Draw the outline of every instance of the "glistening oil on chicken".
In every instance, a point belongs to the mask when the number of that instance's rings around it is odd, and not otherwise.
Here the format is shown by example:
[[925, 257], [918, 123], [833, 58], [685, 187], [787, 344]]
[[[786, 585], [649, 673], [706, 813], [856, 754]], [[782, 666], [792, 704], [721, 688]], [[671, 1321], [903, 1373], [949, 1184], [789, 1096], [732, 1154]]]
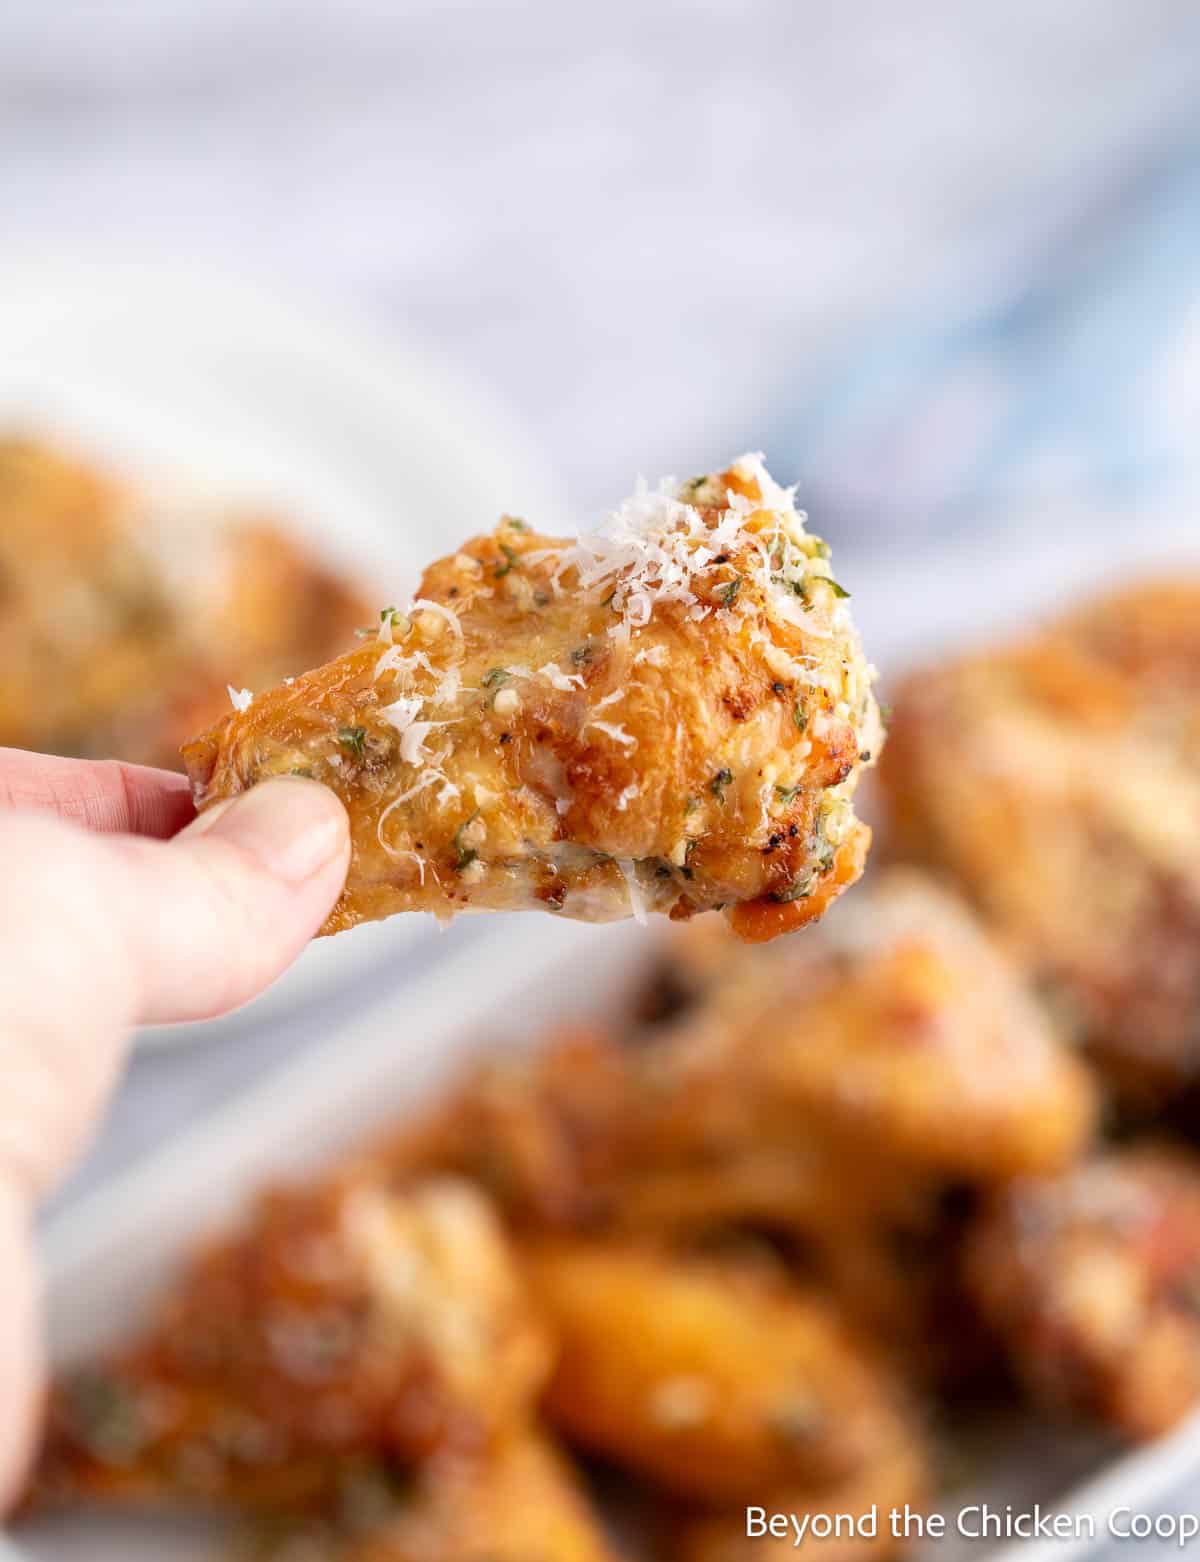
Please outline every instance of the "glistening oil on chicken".
[[334, 789], [350, 813], [354, 853], [346, 887], [323, 931], [332, 933], [399, 912], [539, 909], [590, 922], [664, 912], [676, 920], [720, 908], [743, 939], [763, 941], [813, 920], [862, 873], [871, 832], [853, 813], [854, 788], [883, 741], [872, 676], [825, 546], [755, 455], [717, 474], [638, 489], [593, 533], [576, 540], [549, 539], [513, 518], [429, 567], [411, 605], [386, 609], [358, 646], [325, 666], [255, 697], [239, 696], [234, 714], [183, 749], [198, 808], [235, 795], [268, 776], [307, 775]]

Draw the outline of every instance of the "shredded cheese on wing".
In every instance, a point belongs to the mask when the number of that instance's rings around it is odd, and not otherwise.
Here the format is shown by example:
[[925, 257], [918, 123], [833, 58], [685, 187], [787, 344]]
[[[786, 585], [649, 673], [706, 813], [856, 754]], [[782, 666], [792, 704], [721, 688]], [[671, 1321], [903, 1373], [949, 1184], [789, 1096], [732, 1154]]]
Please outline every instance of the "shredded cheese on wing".
[[[756, 484], [761, 497], [753, 500], [732, 489], [720, 493], [717, 478], [698, 479], [686, 485], [669, 478], [652, 488], [641, 479], [636, 490], [598, 529], [566, 547], [529, 558], [555, 558], [552, 582], [559, 591], [570, 571], [580, 589], [610, 603], [617, 617], [608, 634], [622, 643], [648, 624], [658, 603], [677, 602], [691, 619], [704, 619], [719, 607], [737, 611], [742, 574], [755, 579], [773, 613], [817, 636], [828, 637], [831, 632], [813, 611], [812, 584], [830, 578], [822, 544], [805, 533], [805, 514], [795, 508], [794, 489], [781, 487], [769, 476], [760, 454], [743, 456], [732, 468], [742, 480]], [[831, 617], [842, 628], [840, 603], [835, 603]], [[738, 574], [716, 573], [726, 566], [737, 569]]]
[[423, 706], [424, 700], [419, 696], [403, 696], [387, 706], [382, 707], [380, 713], [402, 735], [410, 728]]
[[568, 692], [575, 688], [581, 689], [585, 687], [585, 681], [581, 674], [565, 674], [557, 662], [548, 662], [538, 669], [538, 674], [547, 678], [553, 687], [564, 692]]
[[593, 727], [603, 732], [612, 739], [631, 749], [637, 746], [637, 739], [627, 731], [624, 725], [592, 720], [586, 724], [589, 729]]
[[616, 858], [615, 862], [625, 881], [628, 891], [631, 915], [639, 925], [646, 926], [648, 921], [646, 902], [639, 882], [637, 878], [635, 865], [632, 859]]
[[454, 610], [443, 604], [430, 599], [420, 598], [414, 598], [411, 604], [411, 611], [415, 612], [419, 610], [432, 612], [442, 617], [449, 626], [458, 640], [462, 641], [464, 637], [461, 622]]

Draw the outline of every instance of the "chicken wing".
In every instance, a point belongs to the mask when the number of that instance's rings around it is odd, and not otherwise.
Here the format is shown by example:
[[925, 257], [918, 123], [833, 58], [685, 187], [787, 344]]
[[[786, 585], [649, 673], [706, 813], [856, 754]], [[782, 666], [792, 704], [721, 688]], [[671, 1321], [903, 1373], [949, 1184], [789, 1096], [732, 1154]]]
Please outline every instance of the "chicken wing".
[[771, 1490], [837, 1482], [902, 1446], [906, 1425], [890, 1378], [845, 1328], [835, 1309], [819, 1294], [773, 1282], [754, 1267], [667, 1254], [639, 1245], [558, 1241], [538, 1247], [526, 1256], [532, 1289], [561, 1345], [546, 1401], [547, 1414], [569, 1437], [681, 1496], [730, 1505], [758, 1501]]
[[444, 1458], [431, 1460], [415, 1472], [399, 1478], [384, 1468], [345, 1471], [333, 1516], [326, 1523], [307, 1522], [266, 1541], [254, 1551], [254, 1562], [619, 1562], [566, 1459], [539, 1432], [518, 1430], [481, 1459]]
[[323, 658], [353, 643], [353, 628], [366, 614], [360, 592], [268, 517], [141, 491], [39, 442], [0, 436], [0, 744], [83, 757], [110, 758], [177, 767], [183, 738], [228, 709], [227, 686], [279, 678], [301, 658]]
[[113, 1358], [65, 1377], [53, 1392], [47, 1441], [32, 1490], [35, 1503], [83, 1500], [166, 1503], [194, 1501], [273, 1507], [327, 1500], [349, 1458], [376, 1455], [404, 1463], [445, 1447], [477, 1448], [522, 1414], [548, 1368], [548, 1343], [531, 1319], [506, 1246], [483, 1195], [462, 1184], [442, 1180], [393, 1196], [352, 1184], [267, 1194], [246, 1230], [201, 1254], [177, 1284], [147, 1336]]
[[1036, 1403], [1049, 1409], [1093, 1416], [1138, 1439], [1156, 1436], [1173, 1425], [1200, 1400], [1200, 1160], [1184, 1151], [1153, 1145], [1115, 1151], [1051, 1181], [1018, 1183], [1000, 1197], [971, 1238], [966, 1270], [982, 1311], [1007, 1346], [1016, 1372]]
[[673, 957], [693, 995], [693, 1006], [642, 1050], [642, 1068], [653, 1071], [659, 1145], [753, 1149], [805, 1139], [829, 1139], [887, 1166], [971, 1182], [996, 1182], [1024, 1173], [1056, 1170], [1082, 1154], [1093, 1128], [1097, 1103], [1088, 1071], [1061, 1041], [1013, 969], [963, 903], [917, 872], [896, 870], [873, 881], [847, 910], [808, 939], [759, 950], [738, 945], [718, 923], [698, 924], [676, 934]]
[[743, 459], [723, 473], [635, 494], [598, 532], [573, 543], [541, 537], [513, 519], [432, 566], [406, 612], [387, 609], [371, 642], [316, 671], [270, 690], [183, 749], [198, 807], [235, 795], [264, 777], [302, 772], [335, 789], [350, 811], [354, 850], [346, 889], [324, 929], [330, 933], [406, 910], [542, 909], [589, 921], [660, 911], [678, 918], [721, 906], [743, 938], [766, 939], [810, 921], [861, 873], [870, 833], [852, 811], [853, 788], [882, 741], [871, 676], [823, 544], [755, 457]]
[[933, 863], [954, 876], [1044, 988], [1059, 1014], [1127, 1099], [1151, 1105], [1193, 1079], [1200, 1064], [1200, 578], [1183, 576], [1175, 580], [1135, 584], [1086, 605], [1031, 636], [913, 675], [897, 693], [883, 777], [893, 805], [895, 847], [904, 857]]

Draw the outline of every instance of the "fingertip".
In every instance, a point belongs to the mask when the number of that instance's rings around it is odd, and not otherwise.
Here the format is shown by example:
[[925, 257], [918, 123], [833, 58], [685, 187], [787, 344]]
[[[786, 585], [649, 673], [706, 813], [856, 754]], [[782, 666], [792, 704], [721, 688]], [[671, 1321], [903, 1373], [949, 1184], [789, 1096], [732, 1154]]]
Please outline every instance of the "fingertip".
[[306, 778], [286, 777], [260, 783], [237, 797], [214, 805], [165, 847], [143, 842], [124, 842], [123, 853], [128, 871], [123, 877], [121, 895], [125, 925], [130, 929], [140, 980], [139, 1016], [146, 1024], [201, 1019], [223, 1013], [252, 999], [288, 967], [319, 929], [343, 888], [350, 858], [349, 818], [334, 793]]
[[184, 842], [204, 836], [224, 841], [249, 854], [272, 875], [291, 884], [302, 884], [340, 860], [348, 863], [350, 844], [348, 814], [333, 791], [308, 778], [279, 776], [260, 783], [233, 799], [226, 799], [205, 812], [180, 835]]

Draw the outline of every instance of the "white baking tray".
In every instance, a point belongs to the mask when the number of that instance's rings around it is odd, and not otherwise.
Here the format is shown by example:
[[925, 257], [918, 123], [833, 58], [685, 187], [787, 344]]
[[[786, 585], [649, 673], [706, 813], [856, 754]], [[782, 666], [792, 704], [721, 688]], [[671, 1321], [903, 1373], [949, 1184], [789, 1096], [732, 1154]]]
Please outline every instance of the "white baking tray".
[[[323, 1044], [55, 1219], [44, 1234], [51, 1355], [66, 1364], [128, 1333], [196, 1239], [236, 1215], [256, 1187], [315, 1167], [433, 1094], [480, 1049], [525, 1044], [558, 1019], [609, 1009], [632, 982], [653, 946], [653, 934], [630, 923], [598, 928], [528, 917], [470, 919], [430, 955], [431, 967], [403, 991], [331, 1028]], [[1200, 537], [1189, 519], [1176, 516], [1144, 518], [1138, 530], [1063, 520], [986, 548], [961, 542], [930, 560], [898, 560], [847, 575], [868, 645], [877, 660], [892, 668], [945, 643], [1027, 619], [1060, 594], [1162, 559], [1200, 561]], [[986, 1492], [992, 1504], [1060, 1501], [1066, 1511], [1107, 1513], [1123, 1503], [1154, 1511], [1172, 1485], [1200, 1481], [1200, 1422], [1192, 1422], [1152, 1448], [1107, 1464], [1097, 1483], [1063, 1493], [1098, 1456], [1096, 1443], [1080, 1445], [1049, 1428], [1027, 1429], [997, 1454]], [[25, 1562], [224, 1562], [222, 1541], [214, 1530], [188, 1523], [72, 1515], [23, 1524], [12, 1538]], [[1084, 1547], [1061, 1542], [1019, 1546], [1021, 1562], [1066, 1562]], [[950, 1537], [928, 1549], [943, 1562], [967, 1548]]]

